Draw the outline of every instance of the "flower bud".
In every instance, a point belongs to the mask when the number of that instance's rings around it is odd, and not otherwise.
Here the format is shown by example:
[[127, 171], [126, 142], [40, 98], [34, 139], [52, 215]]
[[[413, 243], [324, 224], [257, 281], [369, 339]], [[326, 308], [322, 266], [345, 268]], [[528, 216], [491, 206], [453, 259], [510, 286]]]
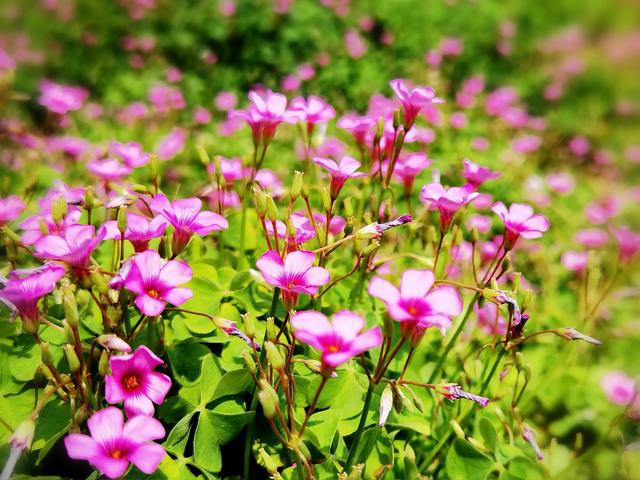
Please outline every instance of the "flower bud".
[[348, 476], [347, 480], [361, 480], [364, 468], [364, 464], [359, 464], [354, 466]]
[[255, 338], [256, 331], [255, 330], [255, 321], [253, 315], [249, 312], [242, 315], [246, 335], [250, 338]]
[[104, 295], [107, 295], [109, 291], [109, 286], [103, 275], [97, 271], [91, 270], [91, 277], [93, 282], [99, 292]]
[[278, 210], [276, 205], [275, 202], [271, 196], [267, 195], [266, 198], [266, 211], [267, 217], [270, 221], [275, 222], [278, 218]]
[[265, 450], [265, 449], [261, 447], [258, 452], [259, 452], [259, 456], [263, 463], [265, 468], [269, 474], [273, 475], [278, 473], [276, 464], [269, 454]]
[[208, 167], [210, 163], [210, 158], [205, 148], [201, 146], [197, 146], [196, 149], [200, 160], [202, 164], [206, 167]]
[[71, 344], [75, 343], [75, 335], [72, 328], [66, 320], [63, 320], [62, 322], [66, 341]]
[[438, 232], [435, 226], [431, 224], [428, 228], [427, 233], [427, 241], [431, 244], [435, 245], [438, 241], [439, 237], [438, 236]]
[[265, 343], [266, 352], [269, 363], [273, 366], [273, 368], [279, 372], [282, 372], [284, 369], [284, 359], [282, 355], [273, 342], [269, 341]]
[[126, 206], [122, 206], [118, 209], [117, 218], [117, 225], [118, 229], [123, 235], [127, 228], [127, 208]]
[[275, 341], [278, 331], [275, 325], [274, 319], [273, 317], [269, 317], [267, 318], [266, 329], [266, 337], [268, 341]]
[[482, 452], [488, 453], [489, 451], [485, 445], [481, 442], [474, 438], [470, 436], [465, 439], [478, 450]]
[[60, 196], [53, 200], [51, 207], [51, 214], [52, 218], [56, 224], [62, 223], [67, 212], [67, 207], [66, 202], [63, 196]]
[[516, 352], [515, 355], [515, 366], [517, 371], [520, 372], [524, 368], [524, 364], [523, 355], [521, 352]]
[[10, 239], [5, 237], [4, 239], [3, 237], [3, 243], [5, 248], [6, 254], [7, 259], [14, 262], [17, 260], [18, 252], [16, 248], [16, 244]]
[[419, 412], [424, 413], [424, 403], [415, 393], [408, 385], [403, 385], [403, 388], [409, 392], [411, 396], [413, 405], [417, 408]]
[[380, 242], [377, 240], [373, 240], [368, 246], [363, 249], [361, 253], [364, 258], [368, 258], [369, 257], [377, 251], [380, 246]]
[[80, 361], [76, 353], [73, 345], [69, 344], [64, 344], [63, 349], [65, 355], [71, 372], [76, 373], [80, 371], [81, 367]]
[[13, 448], [22, 451], [30, 448], [32, 443], [35, 432], [35, 420], [30, 417], [20, 423], [11, 436], [10, 442]]
[[135, 193], [146, 194], [150, 194], [152, 193], [146, 185], [138, 184], [133, 184], [132, 183], [131, 188]]
[[554, 330], [555, 334], [564, 338], [567, 340], [580, 340], [596, 345], [600, 345], [602, 342], [594, 338], [581, 333], [572, 327], [565, 327]]
[[474, 225], [471, 230], [471, 243], [474, 244], [478, 242], [479, 240], [479, 236], [477, 228]]
[[40, 342], [41, 356], [42, 363], [48, 366], [48, 365], [52, 365], [54, 363], [54, 359], [49, 346], [48, 342]]
[[290, 192], [291, 201], [294, 201], [301, 195], [303, 182], [303, 172], [295, 171]]
[[258, 397], [263, 409], [263, 412], [266, 418], [273, 418], [279, 405], [279, 398], [277, 394], [271, 385], [264, 379], [260, 381], [260, 390], [258, 394]]
[[387, 384], [381, 395], [380, 403], [379, 408], [379, 417], [378, 426], [383, 427], [393, 406], [394, 402], [394, 396], [393, 389], [391, 384]]
[[[15, 243], [19, 245], [21, 244], [21, 240], [20, 236], [16, 234], [13, 230], [6, 226], [2, 226], [0, 229], [3, 235], [10, 239]], [[45, 223], [45, 228], [46, 230], [44, 234], [44, 235], [48, 234], [48, 229]]]
[[95, 200], [95, 189], [93, 186], [89, 186], [85, 188], [84, 196], [84, 200], [83, 198], [84, 205], [87, 210], [91, 210], [96, 207]]
[[402, 113], [400, 109], [396, 109], [393, 113], [393, 126], [394, 130], [398, 129], [402, 122]]
[[459, 423], [454, 419], [450, 420], [451, 425], [454, 432], [458, 438], [465, 439], [466, 435], [462, 429]]
[[49, 368], [41, 364], [36, 367], [36, 369], [34, 372], [33, 381], [36, 388], [44, 388], [48, 382], [48, 378], [44, 370]]
[[356, 231], [355, 236], [356, 240], [368, 240], [380, 238], [382, 235], [378, 228], [378, 223], [372, 223], [363, 227], [362, 227]]
[[[513, 289], [515, 292], [519, 292], [521, 287], [521, 281], [522, 273], [520, 272], [514, 272], [513, 275], [512, 283], [513, 285]], [[520, 301], [520, 304], [523, 305], [523, 301]], [[524, 305], [522, 308], [524, 309]]]
[[255, 374], [257, 367], [255, 362], [252, 356], [248, 350], [243, 350], [241, 354], [246, 368], [250, 374]]
[[267, 194], [264, 192], [256, 188], [254, 192], [256, 211], [257, 214], [260, 219], [264, 219], [266, 215], [267, 209]]
[[97, 337], [96, 341], [103, 347], [108, 350], [122, 352], [126, 353], [130, 353], [132, 349], [129, 344], [115, 334], [104, 334]]
[[532, 374], [532, 369], [530, 365], [525, 365], [523, 369], [525, 381], [528, 382], [530, 381]]
[[158, 158], [155, 153], [151, 153], [149, 163], [149, 172], [151, 180], [156, 190], [159, 184], [159, 167]]
[[374, 139], [374, 143], [377, 144], [380, 140], [382, 137], [384, 133], [384, 118], [380, 117], [377, 122], [376, 126], [376, 130]]
[[384, 336], [388, 338], [392, 338], [393, 336], [394, 326], [394, 322], [389, 315], [383, 315], [383, 332]]
[[321, 192], [323, 207], [325, 212], [329, 212], [331, 211], [332, 203], [332, 199], [331, 194], [329, 189], [325, 188], [321, 190]]
[[76, 302], [75, 297], [73, 293], [68, 287], [63, 290], [63, 306], [64, 310], [65, 318], [68, 323], [72, 328], [76, 328], [79, 323], [79, 315]]
[[107, 352], [103, 350], [101, 353], [98, 365], [98, 370], [99, 372], [103, 377], [110, 374], [109, 359]]

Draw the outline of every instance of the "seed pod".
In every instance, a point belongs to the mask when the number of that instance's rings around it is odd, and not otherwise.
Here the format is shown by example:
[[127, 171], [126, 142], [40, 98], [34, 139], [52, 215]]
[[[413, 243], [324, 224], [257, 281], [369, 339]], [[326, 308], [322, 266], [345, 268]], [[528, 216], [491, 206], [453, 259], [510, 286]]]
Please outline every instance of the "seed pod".
[[393, 113], [393, 126], [394, 130], [398, 129], [402, 122], [402, 113], [400, 109], [396, 109]]
[[51, 365], [54, 363], [54, 359], [49, 346], [48, 342], [40, 342], [41, 356], [42, 363], [46, 365]]
[[295, 171], [290, 192], [290, 197], [293, 202], [301, 195], [303, 183], [303, 172]]
[[107, 295], [109, 291], [109, 286], [102, 274], [92, 269], [91, 273], [91, 277], [98, 291], [103, 295]]
[[72, 344], [75, 343], [75, 336], [73, 330], [69, 324], [66, 320], [63, 320], [62, 322], [64, 330], [65, 338], [67, 342]]
[[265, 417], [269, 418], [273, 418], [276, 414], [276, 410], [279, 404], [279, 399], [277, 394], [271, 385], [265, 380], [260, 380], [260, 390], [258, 396], [260, 402], [262, 406]]
[[131, 352], [131, 348], [129, 344], [115, 334], [104, 334], [97, 337], [96, 341], [102, 346], [108, 350], [129, 353]]
[[272, 475], [278, 473], [276, 464], [271, 457], [265, 450], [265, 449], [261, 447], [258, 452], [261, 459], [267, 472]]
[[332, 204], [332, 198], [330, 193], [330, 189], [324, 188], [321, 192], [322, 199], [324, 211], [326, 212], [330, 212]]
[[462, 429], [460, 425], [456, 420], [453, 419], [449, 421], [457, 437], [463, 439], [467, 436], [466, 435]]
[[84, 200], [83, 198], [85, 208], [88, 210], [91, 210], [96, 207], [95, 202], [95, 188], [92, 186], [90, 186], [85, 189], [84, 196]]
[[255, 374], [257, 367], [255, 362], [252, 356], [248, 350], [243, 350], [241, 354], [242, 355], [245, 366], [250, 374]]
[[247, 336], [252, 339], [255, 338], [256, 331], [255, 328], [255, 321], [253, 315], [249, 312], [242, 315], [244, 325], [244, 329]]
[[127, 208], [126, 206], [122, 206], [118, 209], [117, 218], [117, 225], [118, 229], [123, 235], [127, 228]]
[[275, 202], [271, 196], [267, 195], [266, 198], [266, 212], [267, 218], [271, 221], [276, 221], [278, 218], [278, 209], [275, 203]]
[[103, 350], [100, 356], [98, 367], [98, 371], [103, 377], [110, 374], [109, 361], [109, 357], [106, 351]]
[[284, 358], [280, 352], [277, 348], [275, 344], [268, 340], [265, 344], [266, 352], [269, 363], [273, 366], [273, 368], [279, 372], [283, 371], [284, 367]]

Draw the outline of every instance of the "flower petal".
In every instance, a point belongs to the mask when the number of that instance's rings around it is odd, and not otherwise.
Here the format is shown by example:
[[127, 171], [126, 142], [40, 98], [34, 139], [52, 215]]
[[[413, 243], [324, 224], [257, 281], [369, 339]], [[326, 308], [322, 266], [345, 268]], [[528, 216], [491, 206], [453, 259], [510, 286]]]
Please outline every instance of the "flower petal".
[[397, 303], [400, 297], [400, 293], [397, 288], [387, 281], [380, 277], [375, 276], [371, 279], [368, 286], [368, 293], [373, 296], [382, 300], [388, 305]]
[[94, 413], [87, 422], [88, 428], [92, 436], [99, 444], [104, 445], [113, 439], [120, 437], [123, 427], [124, 420], [122, 412], [118, 408], [112, 407], [108, 407]]
[[70, 458], [82, 460], [88, 460], [97, 455], [100, 451], [100, 447], [96, 441], [91, 437], [87, 435], [74, 433], [67, 436], [64, 440], [65, 447]]
[[348, 310], [343, 310], [333, 314], [331, 321], [333, 328], [337, 335], [346, 341], [350, 341], [356, 338], [359, 332], [361, 331], [365, 324], [364, 318]]
[[141, 445], [128, 454], [128, 459], [141, 471], [146, 474], [150, 474], [156, 471], [160, 463], [166, 454], [165, 450], [161, 445], [154, 443], [147, 443], [142, 445]]
[[400, 290], [402, 298], [423, 298], [429, 291], [433, 285], [434, 281], [434, 276], [432, 271], [428, 270], [407, 270], [402, 274]]
[[146, 395], [155, 403], [159, 405], [161, 404], [169, 391], [172, 383], [170, 378], [166, 375], [158, 372], [151, 372], [146, 376], [145, 391]]
[[161, 422], [152, 417], [139, 416], [135, 416], [126, 423], [123, 430], [123, 436], [134, 440], [137, 442], [146, 442], [163, 438], [166, 434], [165, 430]]

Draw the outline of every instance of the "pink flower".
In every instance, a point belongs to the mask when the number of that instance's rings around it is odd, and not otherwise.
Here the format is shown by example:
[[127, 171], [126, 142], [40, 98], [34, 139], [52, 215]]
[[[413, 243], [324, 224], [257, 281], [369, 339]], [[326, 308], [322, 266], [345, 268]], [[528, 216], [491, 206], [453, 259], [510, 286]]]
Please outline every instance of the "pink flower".
[[236, 11], [236, 5], [235, 1], [231, 0], [222, 0], [218, 5], [218, 9], [221, 15], [225, 17], [231, 17], [235, 15]]
[[107, 158], [100, 160], [93, 160], [87, 163], [87, 169], [93, 174], [106, 182], [118, 182], [131, 173], [132, 168], [123, 164], [116, 158]]
[[256, 145], [263, 141], [267, 145], [275, 134], [277, 126], [281, 123], [295, 123], [301, 120], [302, 116], [301, 112], [287, 109], [287, 99], [283, 94], [277, 93], [268, 90], [261, 95], [255, 91], [249, 92], [248, 96], [251, 103], [249, 107], [245, 110], [233, 110], [229, 112], [229, 118], [240, 118], [246, 121], [252, 131], [253, 140]]
[[596, 229], [584, 229], [577, 232], [574, 237], [574, 241], [581, 244], [585, 247], [592, 249], [596, 249], [601, 247], [605, 245], [608, 241], [609, 237], [605, 231]]
[[[237, 158], [228, 159], [224, 157], [219, 157], [220, 172], [226, 183], [231, 184], [235, 181], [242, 180], [249, 177], [250, 173], [250, 170], [244, 168], [241, 159]], [[215, 173], [215, 163], [211, 163], [209, 167], [210, 173]]]
[[462, 390], [458, 384], [450, 383], [437, 384], [435, 390], [445, 398], [451, 401], [461, 398], [473, 401], [483, 407], [486, 407], [491, 401], [487, 398], [470, 393]]
[[144, 152], [140, 144], [136, 142], [121, 143], [117, 142], [112, 142], [109, 147], [110, 153], [121, 158], [125, 165], [131, 168], [137, 168], [146, 165], [149, 161], [150, 155]]
[[166, 85], [159, 84], [151, 87], [148, 94], [149, 101], [152, 103], [157, 112], [164, 113], [174, 109], [179, 110], [184, 108], [186, 104], [182, 93], [179, 88], [170, 87]]
[[193, 116], [193, 120], [196, 124], [203, 125], [208, 124], [211, 120], [211, 113], [205, 107], [199, 107], [194, 110]]
[[302, 120], [307, 122], [308, 125], [315, 125], [315, 124], [328, 121], [335, 117], [335, 111], [333, 107], [320, 97], [311, 95], [306, 100], [302, 97], [298, 97], [292, 100], [291, 105], [291, 110], [301, 112]]
[[627, 406], [633, 401], [636, 394], [636, 381], [632, 378], [628, 377], [624, 372], [618, 371], [611, 371], [602, 378], [601, 385], [602, 388], [610, 402], [618, 405]]
[[[149, 245], [149, 241], [154, 238], [162, 237], [166, 229], [167, 221], [163, 216], [159, 216], [152, 219], [132, 213], [127, 213], [127, 227], [124, 233], [124, 239], [130, 241], [136, 252], [141, 252], [147, 249]], [[117, 221], [113, 220], [105, 223], [104, 226], [107, 231], [105, 239], [120, 239], [122, 235], [117, 225]]]
[[153, 370], [164, 362], [143, 344], [131, 354], [112, 356], [109, 361], [111, 375], [105, 376], [105, 399], [108, 403], [113, 404], [124, 402], [125, 411], [129, 417], [140, 415], [153, 416], [154, 412], [153, 402], [160, 406], [171, 387], [171, 379], [164, 374]]
[[25, 209], [25, 205], [21, 198], [15, 195], [11, 195], [5, 198], [0, 198], [0, 226], [14, 220], [20, 216], [21, 212]]
[[507, 329], [507, 323], [504, 317], [500, 314], [497, 306], [495, 303], [487, 301], [482, 307], [474, 306], [474, 310], [477, 316], [478, 324], [487, 335], [497, 335], [501, 336], [505, 334]]
[[227, 111], [234, 108], [237, 102], [237, 98], [233, 92], [226, 91], [222, 91], [216, 96], [214, 101], [216, 108], [222, 111]]
[[490, 146], [489, 140], [483, 137], [475, 137], [471, 142], [471, 146], [474, 150], [483, 151], [487, 150]]
[[583, 252], [568, 250], [562, 254], [561, 259], [561, 264], [566, 268], [571, 271], [578, 272], [584, 270], [587, 266], [589, 257], [588, 252]]
[[435, 92], [431, 87], [425, 86], [411, 88], [403, 79], [395, 79], [390, 82], [391, 86], [402, 105], [404, 116], [404, 125], [405, 131], [408, 131], [413, 125], [417, 116], [426, 105], [433, 104], [442, 103], [443, 100], [435, 96]]
[[395, 166], [393, 174], [396, 177], [400, 179], [404, 187], [405, 192], [409, 193], [412, 191], [414, 181], [417, 175], [430, 166], [432, 162], [425, 153], [417, 152], [410, 152], [412, 153], [401, 154]]
[[450, 117], [450, 123], [452, 128], [457, 129], [462, 129], [466, 127], [468, 123], [467, 116], [462, 112], [453, 112]]
[[501, 202], [497, 202], [492, 206], [492, 211], [500, 217], [504, 224], [506, 229], [505, 234], [504, 248], [510, 250], [514, 245], [520, 236], [526, 239], [536, 239], [541, 237], [550, 227], [548, 219], [542, 214], [534, 214], [532, 207], [526, 204], [514, 203], [508, 208]]
[[196, 198], [179, 199], [171, 202], [162, 193], [154, 196], [150, 203], [151, 210], [155, 213], [163, 216], [174, 228], [172, 247], [174, 255], [180, 253], [184, 248], [193, 234], [204, 236], [212, 232], [228, 228], [228, 223], [226, 219], [220, 215], [209, 211], [201, 211], [202, 207], [202, 202]]
[[83, 139], [71, 136], [57, 136], [47, 138], [47, 147], [53, 152], [61, 152], [75, 159], [79, 157], [91, 148], [91, 144], [87, 141]]
[[432, 288], [435, 280], [432, 270], [407, 270], [402, 274], [400, 290], [387, 281], [377, 276], [372, 278], [368, 287], [369, 294], [382, 300], [386, 305], [389, 316], [400, 323], [402, 335], [415, 343], [419, 341], [427, 327], [437, 326], [443, 334], [451, 324], [452, 317], [460, 314], [462, 307], [462, 301], [457, 291], [451, 286], [441, 286]]
[[314, 162], [328, 171], [331, 177], [330, 194], [333, 199], [337, 198], [346, 180], [350, 178], [358, 178], [367, 176], [367, 173], [355, 171], [362, 165], [352, 157], [346, 156], [340, 160], [339, 164], [333, 160], [328, 158], [314, 158]]
[[259, 185], [261, 189], [267, 192], [270, 192], [273, 197], [279, 197], [282, 193], [283, 189], [283, 185], [277, 174], [272, 170], [263, 168], [259, 170], [255, 175], [254, 180]]
[[490, 231], [492, 222], [491, 223], [491, 218], [484, 215], [473, 215], [469, 217], [466, 223], [466, 227], [469, 229], [475, 228], [478, 232], [483, 233], [487, 233]]
[[337, 123], [338, 127], [347, 131], [353, 136], [358, 146], [364, 146], [366, 142], [366, 136], [372, 127], [373, 128], [376, 122], [368, 116], [359, 116], [349, 112], [339, 119]]
[[306, 81], [313, 79], [316, 75], [316, 71], [312, 65], [308, 63], [304, 63], [299, 65], [296, 70], [297, 75], [301, 80]]
[[488, 168], [473, 162], [468, 159], [463, 159], [463, 170], [462, 175], [469, 183], [475, 189], [479, 188], [484, 182], [498, 178], [502, 175], [498, 172], [495, 172]]
[[60, 223], [56, 223], [50, 213], [35, 215], [28, 217], [18, 225], [24, 232], [21, 237], [23, 245], [32, 245], [42, 238], [48, 235], [52, 235], [63, 236], [67, 228], [78, 223], [82, 213], [77, 207], [69, 206], [67, 214]]
[[35, 250], [34, 254], [36, 257], [61, 261], [74, 268], [79, 269], [83, 269], [88, 266], [90, 255], [97, 246], [104, 238], [106, 234], [106, 229], [100, 227], [96, 235], [93, 225], [85, 225], [77, 224], [72, 225], [65, 229], [64, 236], [48, 235], [42, 238], [35, 243]]
[[167, 303], [178, 306], [191, 298], [193, 294], [190, 289], [178, 286], [191, 280], [192, 276], [191, 268], [184, 262], [176, 260], [165, 261], [155, 250], [147, 250], [134, 256], [124, 283], [124, 287], [136, 294], [135, 304], [144, 315], [151, 316], [159, 316], [164, 310]]
[[64, 115], [70, 111], [79, 110], [89, 94], [87, 90], [81, 87], [63, 85], [52, 82], [48, 80], [43, 80], [39, 85], [40, 92], [39, 103], [52, 112], [60, 115]]
[[540, 137], [535, 135], [524, 135], [517, 138], [512, 141], [511, 146], [512, 150], [517, 153], [524, 154], [530, 153], [535, 151], [539, 149], [541, 145], [542, 141]]
[[630, 261], [640, 250], [640, 234], [632, 231], [626, 227], [622, 227], [618, 228], [611, 228], [611, 232], [617, 241], [618, 243], [620, 261], [624, 263]]
[[463, 43], [461, 39], [454, 37], [446, 37], [441, 40], [439, 47], [439, 50], [443, 56], [457, 56], [461, 54], [463, 50]]
[[439, 210], [440, 214], [440, 220], [441, 232], [445, 233], [450, 229], [453, 218], [458, 210], [478, 196], [476, 192], [470, 192], [466, 189], [461, 187], [453, 187], [445, 188], [439, 183], [432, 183], [423, 186], [420, 195], [421, 200], [428, 206]]
[[294, 314], [291, 320], [295, 336], [298, 340], [311, 346], [321, 352], [322, 369], [329, 372], [354, 357], [381, 345], [383, 340], [382, 331], [378, 325], [364, 332], [365, 320], [360, 316], [348, 310], [343, 310], [334, 314], [330, 320], [322, 313], [315, 311], [305, 311]]
[[568, 145], [570, 151], [575, 155], [581, 157], [585, 156], [589, 152], [590, 148], [590, 144], [587, 138], [580, 136], [576, 136], [571, 139]]
[[593, 224], [598, 225], [606, 223], [608, 221], [618, 213], [620, 209], [620, 201], [613, 196], [608, 196], [589, 203], [585, 208], [585, 214], [588, 220]]
[[344, 37], [344, 41], [347, 52], [349, 56], [355, 59], [362, 57], [366, 52], [368, 48], [367, 44], [364, 40], [355, 29], [350, 29], [346, 31]]
[[181, 153], [185, 145], [187, 137], [187, 131], [181, 128], [174, 127], [165, 137], [161, 138], [156, 148], [158, 159], [163, 160], [169, 160]]
[[567, 194], [572, 192], [575, 187], [575, 182], [572, 176], [567, 173], [560, 172], [556, 173], [550, 174], [546, 176], [547, 183], [552, 190], [559, 194]]
[[112, 479], [117, 479], [124, 475], [131, 462], [145, 474], [150, 474], [156, 471], [165, 454], [164, 447], [151, 441], [165, 437], [165, 429], [158, 420], [152, 417], [138, 416], [131, 419], [125, 424], [122, 412], [114, 407], [108, 407], [95, 413], [86, 421], [91, 435], [73, 433], [67, 436], [64, 441], [68, 456], [74, 459], [86, 460], [103, 474]]
[[270, 249], [258, 259], [256, 264], [267, 283], [281, 289], [283, 301], [288, 311], [296, 307], [299, 294], [305, 294], [312, 295], [317, 293], [318, 287], [327, 284], [330, 278], [329, 272], [321, 267], [313, 266], [315, 259], [314, 253], [309, 251], [299, 251], [288, 253], [284, 261], [276, 251]]
[[5, 286], [0, 292], [0, 300], [17, 313], [22, 319], [26, 329], [32, 333], [36, 332], [39, 321], [38, 304], [39, 299], [50, 293], [55, 289], [57, 281], [61, 279], [65, 273], [64, 267], [53, 264], [48, 264], [38, 268], [26, 270], [15, 270], [9, 273], [9, 276]]
[[280, 85], [282, 90], [287, 92], [296, 90], [301, 86], [301, 81], [298, 76], [293, 74], [289, 74], [284, 76], [281, 81]]

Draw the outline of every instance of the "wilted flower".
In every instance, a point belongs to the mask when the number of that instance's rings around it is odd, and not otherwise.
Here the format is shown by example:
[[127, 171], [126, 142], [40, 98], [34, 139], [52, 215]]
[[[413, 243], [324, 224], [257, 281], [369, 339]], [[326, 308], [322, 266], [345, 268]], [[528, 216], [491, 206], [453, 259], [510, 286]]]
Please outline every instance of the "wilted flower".
[[326, 284], [330, 278], [328, 271], [321, 267], [313, 266], [315, 259], [314, 253], [309, 251], [299, 251], [288, 253], [284, 261], [276, 251], [270, 250], [257, 259], [256, 265], [266, 281], [271, 285], [281, 289], [283, 301], [288, 310], [295, 308], [299, 294], [316, 294], [319, 286]]
[[103, 334], [96, 338], [96, 341], [106, 349], [112, 351], [127, 353], [131, 353], [131, 348], [129, 344], [115, 334]]
[[435, 385], [435, 391], [447, 399], [452, 401], [461, 398], [473, 401], [483, 407], [485, 407], [489, 404], [490, 400], [484, 397], [463, 391], [458, 384], [452, 383], [443, 383]]
[[407, 132], [413, 125], [417, 116], [425, 106], [434, 103], [442, 103], [443, 100], [435, 96], [435, 91], [429, 86], [411, 88], [404, 80], [396, 79], [390, 82], [391, 86], [402, 105], [404, 117], [404, 128]]
[[534, 214], [532, 207], [526, 204], [514, 203], [508, 208], [501, 202], [496, 202], [491, 210], [500, 217], [505, 226], [505, 234], [504, 249], [511, 250], [520, 236], [526, 239], [535, 239], [539, 238], [548, 230], [550, 226], [549, 222], [545, 216], [541, 214]]
[[523, 426], [522, 435], [523, 439], [529, 443], [534, 450], [535, 453], [538, 460], [544, 460], [544, 455], [538, 444], [536, 440], [535, 435], [532, 429], [525, 425]]
[[349, 156], [345, 156], [338, 163], [331, 159], [327, 158], [314, 158], [314, 162], [327, 170], [331, 177], [330, 195], [334, 200], [338, 196], [346, 180], [350, 178], [357, 178], [367, 176], [367, 173], [355, 171], [361, 166], [360, 162]]
[[[168, 221], [162, 216], [158, 216], [152, 219], [147, 217], [131, 213], [127, 213], [127, 218], [126, 229], [124, 233], [124, 239], [130, 241], [136, 252], [141, 252], [147, 249], [151, 239], [162, 237], [165, 231]], [[105, 239], [120, 239], [123, 235], [118, 228], [117, 221], [113, 220], [105, 222], [104, 226], [107, 231]]]
[[164, 311], [167, 302], [173, 305], [180, 305], [191, 298], [193, 294], [191, 289], [178, 286], [191, 280], [192, 276], [191, 268], [184, 262], [176, 260], [165, 261], [155, 250], [146, 250], [133, 258], [129, 271], [124, 281], [124, 287], [136, 294], [135, 304], [144, 315], [153, 316], [159, 315]]
[[355, 238], [359, 240], [367, 240], [380, 238], [386, 230], [396, 227], [401, 226], [412, 221], [412, 216], [408, 214], [405, 214], [392, 221], [381, 223], [376, 222], [365, 226], [359, 229], [355, 234]]
[[450, 228], [454, 217], [458, 210], [478, 196], [477, 192], [470, 192], [466, 189], [461, 187], [453, 187], [445, 188], [439, 183], [432, 183], [423, 186], [420, 195], [421, 200], [430, 207], [438, 208], [440, 215], [440, 229], [442, 233], [446, 233]]
[[105, 399], [108, 403], [113, 404], [124, 402], [125, 411], [129, 417], [140, 415], [153, 416], [154, 412], [153, 403], [161, 405], [171, 386], [171, 379], [164, 374], [153, 370], [164, 362], [143, 344], [130, 354], [110, 356], [109, 365], [112, 374], [105, 376]]
[[9, 442], [11, 446], [8, 458], [0, 475], [0, 479], [7, 480], [11, 478], [14, 468], [22, 453], [26, 450], [31, 448], [32, 443], [35, 432], [35, 422], [32, 418], [28, 418], [19, 425], [12, 434]]
[[21, 198], [15, 195], [11, 195], [5, 198], [0, 198], [0, 226], [5, 224], [18, 218], [25, 207], [25, 205]]
[[445, 285], [432, 288], [435, 280], [432, 270], [407, 270], [402, 274], [400, 289], [378, 276], [372, 278], [368, 287], [369, 294], [385, 302], [389, 316], [400, 323], [402, 335], [415, 342], [419, 341], [425, 329], [435, 325], [443, 334], [451, 324], [452, 317], [458, 315], [462, 310], [462, 302], [459, 294], [453, 287]]
[[65, 273], [64, 267], [52, 264], [48, 264], [37, 269], [23, 270], [15, 270], [11, 272], [5, 286], [0, 292], [0, 301], [14, 308], [23, 321], [25, 329], [31, 333], [36, 333], [39, 323], [38, 302], [40, 298], [50, 293], [55, 289], [57, 281], [61, 279]]
[[170, 202], [165, 195], [159, 194], [154, 196], [150, 203], [151, 210], [155, 213], [164, 217], [174, 228], [172, 244], [173, 254], [181, 253], [193, 234], [206, 235], [212, 232], [228, 228], [228, 223], [226, 219], [220, 215], [209, 211], [201, 211], [202, 203], [199, 199], [195, 198], [180, 199]]
[[583, 334], [572, 327], [565, 327], [554, 330], [555, 334], [567, 340], [580, 340], [596, 345], [600, 345], [602, 342], [594, 338], [587, 335]]
[[315, 348], [321, 352], [321, 358], [323, 369], [332, 370], [352, 358], [366, 351], [381, 346], [383, 338], [382, 331], [378, 325], [364, 332], [365, 322], [362, 317], [348, 310], [343, 310], [334, 314], [330, 321], [324, 314], [314, 311], [305, 311], [294, 314], [291, 320], [295, 336], [298, 340]]
[[139, 416], [132, 418], [125, 424], [122, 412], [113, 406], [95, 412], [87, 422], [91, 436], [82, 434], [73, 433], [67, 436], [64, 442], [68, 455], [74, 459], [86, 460], [103, 474], [110, 478], [115, 479], [124, 475], [131, 462], [144, 473], [149, 474], [154, 472], [165, 455], [165, 451], [163, 447], [151, 441], [165, 437], [165, 430], [161, 423], [153, 417]]

